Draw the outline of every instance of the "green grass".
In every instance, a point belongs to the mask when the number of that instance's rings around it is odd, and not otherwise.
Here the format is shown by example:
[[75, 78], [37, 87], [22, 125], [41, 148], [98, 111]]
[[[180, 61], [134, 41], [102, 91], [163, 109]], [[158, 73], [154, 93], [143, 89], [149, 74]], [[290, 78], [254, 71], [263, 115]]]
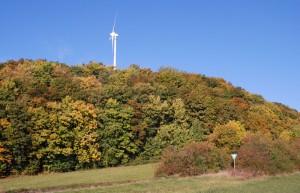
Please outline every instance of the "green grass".
[[80, 171], [64, 173], [58, 173], [48, 174], [33, 176], [28, 176], [12, 178], [2, 179], [0, 181], [0, 191], [17, 190], [24, 189], [22, 190], [60, 189], [76, 187], [84, 187], [94, 185], [106, 185], [118, 183], [125, 183], [142, 180], [148, 180], [154, 178], [154, 164], [148, 164], [144, 165], [110, 168], [91, 170]]
[[99, 193], [113, 193], [124, 192], [133, 193], [142, 192], [147, 193], [151, 192], [162, 193], [229, 193], [288, 193], [295, 193], [300, 192], [300, 173], [295, 174], [289, 174], [291, 175], [276, 177], [278, 176], [253, 179], [243, 180], [231, 177], [220, 176], [200, 177], [174, 178], [161, 180], [156, 180], [152, 181], [135, 183], [125, 184], [116, 185], [112, 186], [95, 187], [90, 189], [74, 190], [66, 191], [68, 193], [74, 192]]
[[205, 191], [199, 191], [199, 193], [201, 192], [206, 193], [239, 193], [237, 192], [250, 193], [254, 192], [257, 193], [299, 193], [300, 191], [300, 174], [298, 173], [296, 174], [291, 174], [287, 176], [275, 176], [262, 179], [254, 180], [243, 181], [240, 183], [233, 186], [224, 187], [224, 188], [216, 187], [209, 189], [211, 190]]
[[296, 173], [282, 176], [264, 177], [253, 179], [241, 179], [227, 175], [210, 175], [194, 177], [178, 178], [174, 177], [166, 178], [154, 178], [155, 164], [148, 164], [146, 165], [121, 167], [92, 170], [55, 174], [49, 174], [34, 176], [30, 176], [2, 179], [0, 181], [0, 192], [11, 191], [32, 190], [37, 191], [66, 192], [70, 193], [77, 192], [97, 193], [106, 192], [110, 193], [125, 192], [133, 193], [142, 192], [151, 192], [164, 193], [170, 192], [174, 193], [178, 192], [183, 193], [250, 193], [254, 192], [259, 193], [289, 193], [300, 192], [300, 173]]

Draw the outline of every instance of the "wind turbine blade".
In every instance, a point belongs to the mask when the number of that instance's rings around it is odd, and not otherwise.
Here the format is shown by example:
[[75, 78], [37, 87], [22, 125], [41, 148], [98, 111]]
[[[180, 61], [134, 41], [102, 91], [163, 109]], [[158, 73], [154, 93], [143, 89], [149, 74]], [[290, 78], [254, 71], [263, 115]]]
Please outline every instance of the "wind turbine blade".
[[114, 33], [114, 30], [116, 22], [117, 17], [117, 13], [116, 13], [114, 22], [113, 26], [113, 30], [112, 30]]

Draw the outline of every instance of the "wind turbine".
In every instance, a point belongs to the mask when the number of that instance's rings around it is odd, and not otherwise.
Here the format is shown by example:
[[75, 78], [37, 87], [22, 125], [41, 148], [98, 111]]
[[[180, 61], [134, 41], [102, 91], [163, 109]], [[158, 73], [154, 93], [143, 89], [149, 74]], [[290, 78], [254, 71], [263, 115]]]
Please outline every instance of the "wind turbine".
[[117, 54], [116, 46], [118, 34], [114, 31], [115, 26], [117, 17], [117, 14], [116, 14], [113, 26], [112, 32], [110, 34], [110, 40], [112, 40], [113, 57], [113, 64], [115, 70], [116, 68], [116, 52]]

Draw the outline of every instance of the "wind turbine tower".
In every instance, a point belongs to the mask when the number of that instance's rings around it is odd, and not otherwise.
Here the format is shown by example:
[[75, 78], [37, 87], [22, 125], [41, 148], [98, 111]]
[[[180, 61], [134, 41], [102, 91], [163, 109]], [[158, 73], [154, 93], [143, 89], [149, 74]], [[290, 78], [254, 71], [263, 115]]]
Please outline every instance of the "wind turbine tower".
[[115, 27], [117, 16], [116, 14], [115, 18], [112, 31], [110, 34], [110, 38], [112, 41], [113, 57], [113, 65], [115, 70], [116, 68], [116, 57], [117, 51], [116, 47], [118, 34], [114, 31], [116, 29], [114, 29]]

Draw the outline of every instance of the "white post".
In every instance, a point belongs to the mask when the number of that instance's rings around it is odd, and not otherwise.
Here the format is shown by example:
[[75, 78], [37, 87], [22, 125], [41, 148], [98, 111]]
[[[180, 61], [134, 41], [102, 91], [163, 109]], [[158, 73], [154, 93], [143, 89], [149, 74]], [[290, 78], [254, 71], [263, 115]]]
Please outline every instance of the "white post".
[[235, 158], [234, 160], [234, 172], [235, 170]]

